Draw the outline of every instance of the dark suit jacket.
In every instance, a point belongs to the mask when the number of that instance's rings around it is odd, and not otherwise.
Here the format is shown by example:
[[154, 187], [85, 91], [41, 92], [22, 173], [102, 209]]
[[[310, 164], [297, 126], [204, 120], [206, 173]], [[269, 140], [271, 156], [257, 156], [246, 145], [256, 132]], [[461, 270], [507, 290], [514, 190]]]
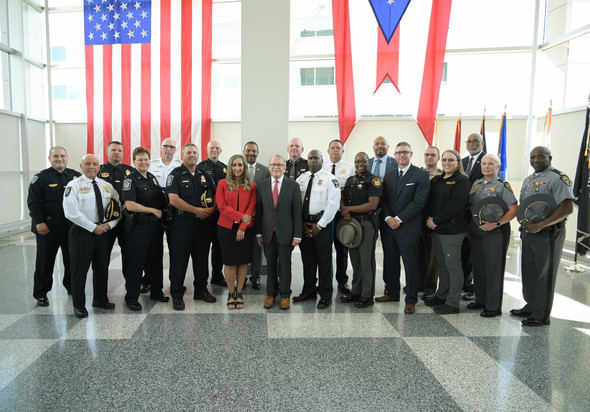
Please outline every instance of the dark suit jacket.
[[[388, 155], [385, 156], [386, 162], [386, 169], [385, 174], [386, 174], [391, 171], [397, 169], [398, 165], [397, 161], [392, 157]], [[373, 157], [369, 159], [369, 163], [368, 170], [371, 173], [373, 173], [373, 163], [376, 158], [377, 157]]]
[[257, 162], [255, 168], [255, 177], [253, 181], [258, 184], [260, 182], [270, 177], [270, 172], [268, 168], [261, 164]]
[[281, 185], [276, 208], [274, 207], [272, 197], [272, 178], [264, 179], [258, 186], [258, 200], [256, 210], [256, 233], [261, 234], [264, 243], [271, 243], [273, 232], [273, 227], [276, 228], [276, 236], [277, 242], [281, 245], [291, 244], [293, 238], [302, 238], [302, 204], [299, 185], [294, 180], [284, 177]]
[[420, 236], [422, 228], [422, 212], [428, 199], [430, 190], [430, 182], [428, 172], [410, 164], [410, 167], [400, 182], [397, 168], [386, 174], [383, 180], [382, 214], [382, 224], [385, 229], [389, 229], [389, 227], [383, 220], [387, 215], [393, 217], [398, 216], [402, 221], [401, 226], [394, 231], [399, 234]]
[[[481, 171], [481, 161], [483, 157], [487, 154], [482, 151], [477, 158], [468, 176], [471, 184], [473, 184], [476, 180], [480, 179], [484, 176]], [[469, 160], [472, 156], [468, 156], [462, 159], [463, 168], [466, 172]]]

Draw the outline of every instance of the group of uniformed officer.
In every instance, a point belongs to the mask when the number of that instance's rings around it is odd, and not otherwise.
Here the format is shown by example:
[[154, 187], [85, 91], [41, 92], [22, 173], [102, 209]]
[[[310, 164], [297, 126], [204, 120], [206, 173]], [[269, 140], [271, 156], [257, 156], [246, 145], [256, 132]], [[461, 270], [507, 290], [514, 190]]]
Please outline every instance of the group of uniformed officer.
[[[220, 143], [212, 140], [208, 146], [209, 159], [199, 164], [199, 150], [191, 142], [182, 148], [182, 162], [173, 158], [176, 147], [175, 140], [168, 138], [162, 141], [162, 158], [151, 160], [148, 149], [138, 148], [133, 152], [134, 167], [122, 164], [123, 145], [119, 142], [112, 141], [107, 148], [108, 161], [100, 167], [95, 155], [85, 155], [81, 164], [82, 174], [67, 168], [67, 153], [63, 147], [53, 147], [48, 155], [51, 167], [35, 175], [30, 184], [28, 202], [37, 244], [37, 254], [33, 294], [39, 306], [48, 306], [47, 293], [52, 289], [52, 272], [57, 252], [61, 246], [65, 268], [63, 285], [73, 297], [75, 316], [86, 317], [84, 286], [88, 269], [92, 263], [94, 291], [93, 307], [114, 309], [106, 294], [108, 270], [112, 246], [118, 238], [122, 256], [122, 271], [126, 281], [126, 303], [130, 310], [142, 310], [138, 299], [141, 292], [149, 290], [152, 299], [165, 303], [169, 298], [163, 294], [163, 234], [166, 233], [170, 250], [170, 292], [175, 310], [184, 310], [184, 282], [189, 259], [193, 259], [194, 283], [194, 299], [212, 303], [217, 299], [207, 291], [209, 246], [212, 242], [212, 283], [225, 284], [215, 238], [216, 212], [215, 194], [217, 183], [226, 175], [226, 166], [219, 161]], [[375, 247], [380, 221], [378, 210], [382, 192], [382, 180], [370, 172], [373, 165], [377, 173], [397, 173], [397, 164], [393, 165], [376, 149], [377, 161], [362, 152], [356, 155], [354, 166], [342, 160], [343, 146], [339, 140], [331, 141], [328, 150], [331, 159], [324, 162], [322, 152], [310, 150], [307, 160], [302, 158], [303, 144], [300, 139], [290, 139], [285, 177], [296, 179], [301, 191], [303, 232], [301, 245], [304, 283], [302, 293], [292, 301], [316, 300], [317, 291], [321, 297], [317, 308], [324, 309], [330, 306], [333, 292], [331, 279], [336, 276], [342, 302], [350, 302], [361, 308], [373, 304], [376, 265]], [[536, 172], [524, 181], [520, 198], [521, 204], [532, 195], [545, 194], [554, 199], [554, 204], [540, 219], [521, 219], [523, 247], [523, 294], [527, 306], [511, 311], [512, 315], [526, 317], [523, 325], [548, 325], [557, 268], [565, 235], [564, 219], [571, 213], [573, 196], [568, 177], [551, 167], [551, 154], [547, 148], [537, 147], [531, 153], [531, 164]], [[353, 268], [352, 291], [347, 286], [346, 263], [349, 252]], [[350, 238], [345, 225], [356, 219], [359, 234]], [[336, 268], [332, 263], [332, 242], [337, 250]], [[118, 208], [119, 201], [124, 204], [122, 214]], [[126, 224], [118, 224], [124, 214]]]

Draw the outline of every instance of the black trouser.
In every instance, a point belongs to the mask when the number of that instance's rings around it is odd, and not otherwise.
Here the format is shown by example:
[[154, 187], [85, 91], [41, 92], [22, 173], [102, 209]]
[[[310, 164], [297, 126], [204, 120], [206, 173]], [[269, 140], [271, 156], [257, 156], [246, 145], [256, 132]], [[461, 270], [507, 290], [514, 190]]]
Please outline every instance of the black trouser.
[[93, 277], [94, 302], [101, 303], [107, 302], [108, 269], [110, 261], [110, 239], [107, 234], [97, 235], [77, 225], [72, 225], [69, 234], [70, 257], [71, 263], [71, 288], [74, 308], [84, 308], [86, 299], [85, 292], [85, 286], [87, 277], [87, 273], [92, 263]]
[[267, 261], [267, 296], [276, 297], [279, 293], [281, 298], [289, 298], [292, 292], [290, 288], [292, 272], [291, 263], [291, 256], [293, 247], [290, 243], [282, 245], [277, 242], [276, 233], [274, 231], [270, 242], [263, 242], [264, 250]]
[[[341, 244], [340, 242], [334, 234], [334, 231], [339, 220], [342, 219], [340, 212], [337, 213], [331, 225], [332, 229], [332, 235], [333, 239], [334, 247], [336, 251], [336, 270], [335, 277], [339, 285], [347, 285], [349, 278], [347, 274], [348, 258], [348, 248]], [[334, 272], [333, 265], [332, 267], [332, 272]]]
[[[126, 304], [137, 303], [140, 294], [141, 280], [142, 273], [149, 261], [151, 270], [150, 275], [151, 294], [155, 296], [162, 290], [162, 254], [158, 255], [158, 244], [160, 251], [163, 240], [161, 226], [159, 222], [146, 222], [135, 224], [131, 232], [125, 232], [126, 254], [124, 258], [127, 262], [127, 271], [125, 275], [127, 292], [125, 296]], [[155, 272], [159, 261], [160, 268], [159, 283]]]
[[419, 251], [419, 262], [418, 285], [418, 290], [423, 292], [428, 295], [433, 295], [436, 291], [437, 287], [438, 271], [436, 258], [433, 247], [431, 234], [427, 232], [423, 232], [420, 239], [418, 251]]
[[249, 264], [248, 273], [251, 281], [260, 281], [260, 272], [262, 265], [263, 248], [258, 245], [256, 237], [254, 239], [253, 252], [253, 258], [251, 263]]
[[217, 223], [220, 215], [219, 212], [215, 212], [208, 220], [209, 224], [209, 240], [211, 244], [211, 264], [212, 268], [211, 279], [213, 281], [217, 281], [224, 280], [223, 270], [222, 255], [221, 247], [218, 240], [217, 235]]
[[316, 295], [316, 274], [319, 274], [319, 291], [321, 299], [330, 300], [333, 292], [331, 271], [332, 263], [332, 231], [328, 227], [319, 232], [317, 236], [313, 238], [304, 237], [299, 245], [303, 264], [303, 269], [304, 283], [302, 293], [305, 295]]
[[163, 285], [163, 256], [164, 252], [163, 247], [163, 235], [166, 234], [167, 241], [170, 242], [170, 229], [165, 230], [160, 226], [160, 234], [156, 236], [160, 240], [151, 244], [150, 255], [146, 266], [144, 270], [145, 272], [141, 280], [141, 285], [148, 286], [152, 285], [154, 287], [150, 287], [150, 294], [153, 296], [157, 296], [162, 291]]
[[68, 234], [70, 227], [70, 221], [56, 221], [54, 220], [50, 228], [50, 232], [45, 235], [36, 235], [36, 259], [34, 277], [34, 283], [33, 296], [37, 299], [45, 297], [52, 288], [53, 278], [53, 270], [58, 250], [61, 246], [64, 265], [64, 272], [63, 285], [69, 292], [71, 289], [71, 277], [70, 258], [68, 244]]
[[206, 290], [208, 276], [207, 272], [208, 262], [209, 240], [209, 221], [196, 219], [195, 217], [187, 217], [178, 215], [173, 218], [170, 230], [169, 248], [170, 260], [170, 269], [169, 274], [171, 285], [171, 294], [174, 300], [181, 298], [184, 294], [183, 287], [189, 260], [192, 256], [193, 271], [194, 273], [194, 294], [199, 293]]
[[120, 247], [121, 252], [122, 268], [122, 272], [125, 277], [127, 268], [126, 259], [124, 258], [126, 254], [126, 250], [124, 225], [121, 220], [118, 225], [114, 228], [106, 233], [109, 238], [110, 242], [109, 251], [109, 257], [114, 245], [116, 239]]
[[468, 236], [466, 236], [462, 243], [461, 252], [461, 258], [462, 268], [464, 277], [463, 292], [473, 292], [473, 278], [471, 256], [471, 252], [470, 241]]

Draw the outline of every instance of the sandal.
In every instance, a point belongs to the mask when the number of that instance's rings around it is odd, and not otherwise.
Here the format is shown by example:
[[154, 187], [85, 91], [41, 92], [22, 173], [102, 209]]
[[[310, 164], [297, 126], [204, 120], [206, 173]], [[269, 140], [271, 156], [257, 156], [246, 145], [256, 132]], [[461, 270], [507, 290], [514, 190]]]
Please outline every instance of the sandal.
[[238, 292], [235, 292], [235, 308], [238, 309], [242, 309], [244, 306], [244, 302], [243, 300], [242, 293]]
[[236, 296], [236, 292], [234, 291], [233, 293], [231, 292], [228, 293], [227, 306], [229, 310], [232, 310], [236, 308], [236, 300], [235, 302]]

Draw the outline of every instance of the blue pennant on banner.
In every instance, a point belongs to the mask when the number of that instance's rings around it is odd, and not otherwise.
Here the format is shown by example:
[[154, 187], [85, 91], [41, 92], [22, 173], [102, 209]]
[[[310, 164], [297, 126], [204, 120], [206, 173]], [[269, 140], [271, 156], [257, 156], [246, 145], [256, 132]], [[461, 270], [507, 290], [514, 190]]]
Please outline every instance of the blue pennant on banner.
[[410, 2], [410, 0], [369, 0], [370, 3], [382, 32], [388, 44], [390, 41], [398, 25]]

